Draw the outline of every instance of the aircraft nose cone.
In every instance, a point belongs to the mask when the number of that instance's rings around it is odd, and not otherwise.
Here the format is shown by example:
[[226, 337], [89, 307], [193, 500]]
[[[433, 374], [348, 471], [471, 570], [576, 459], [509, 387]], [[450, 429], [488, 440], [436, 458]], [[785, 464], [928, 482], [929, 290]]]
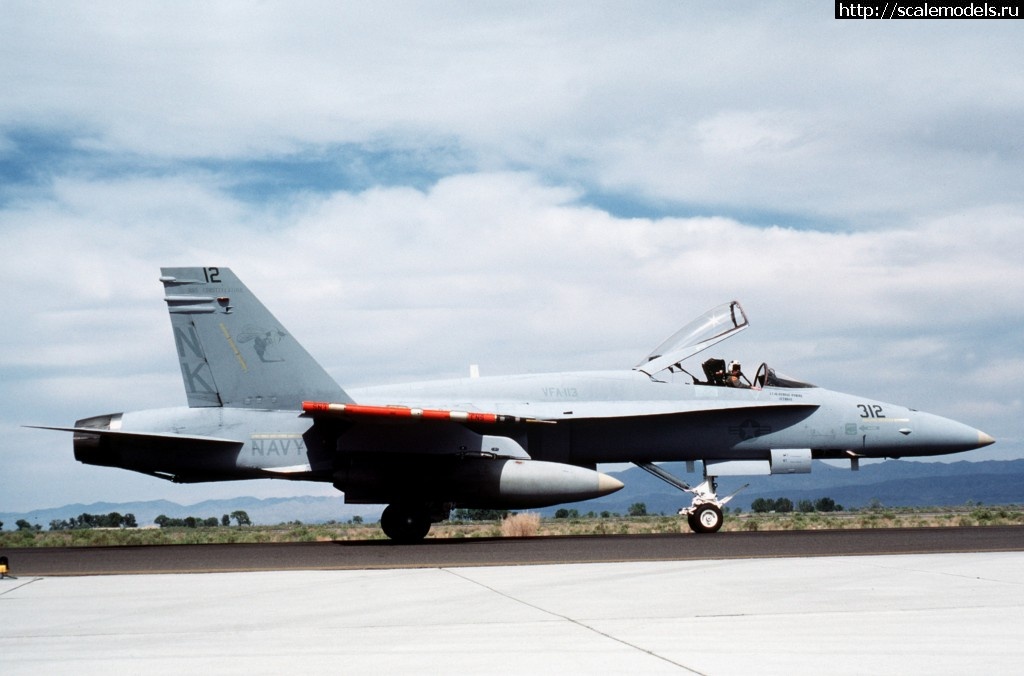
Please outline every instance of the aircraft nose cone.
[[607, 495], [619, 490], [625, 486], [621, 481], [603, 473], [599, 473], [598, 486], [598, 491], [601, 496]]
[[915, 412], [908, 425], [900, 430], [911, 448], [916, 449], [906, 455], [934, 455], [975, 450], [995, 443], [995, 439], [989, 435], [968, 425], [946, 418], [923, 412]]

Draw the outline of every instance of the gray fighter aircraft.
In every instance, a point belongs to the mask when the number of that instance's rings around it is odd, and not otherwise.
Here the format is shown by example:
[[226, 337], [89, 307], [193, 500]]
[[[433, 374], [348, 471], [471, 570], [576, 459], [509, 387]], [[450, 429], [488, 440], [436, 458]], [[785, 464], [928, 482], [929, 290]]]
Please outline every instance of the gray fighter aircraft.
[[[813, 459], [849, 459], [856, 470], [859, 458], [924, 456], [967, 451], [993, 443], [991, 436], [958, 422], [893, 404], [827, 390], [782, 375], [763, 363], [752, 381], [715, 358], [704, 362], [703, 380], [682, 369], [683, 361], [749, 326], [741, 305], [734, 301], [709, 311], [666, 340], [631, 370], [471, 378], [343, 390], [227, 267], [162, 268], [163, 284], [189, 407], [117, 413], [81, 419], [71, 428], [47, 428], [73, 432], [75, 458], [83, 463], [128, 469], [181, 483], [266, 478], [331, 482], [351, 504], [387, 504], [380, 523], [387, 536], [401, 542], [418, 541], [454, 507], [524, 509], [594, 498], [619, 490], [623, 483], [594, 469], [598, 463], [632, 462], [694, 497], [682, 512], [695, 532], [716, 532], [723, 523], [722, 507], [731, 497], [717, 495], [716, 477], [731, 475], [807, 473]], [[693, 488], [654, 463], [701, 460], [706, 481]]]

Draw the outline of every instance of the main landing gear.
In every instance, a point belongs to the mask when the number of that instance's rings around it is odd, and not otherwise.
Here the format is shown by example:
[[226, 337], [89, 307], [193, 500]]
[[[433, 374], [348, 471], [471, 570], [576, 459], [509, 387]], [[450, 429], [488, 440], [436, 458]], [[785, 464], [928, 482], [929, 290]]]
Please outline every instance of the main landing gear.
[[392, 503], [386, 507], [382, 514], [380, 522], [382, 530], [389, 538], [397, 543], [405, 544], [418, 542], [424, 539], [428, 533], [432, 523], [447, 519], [452, 507], [449, 503], [440, 504], [432, 503]]
[[679, 514], [686, 516], [690, 529], [696, 533], [715, 533], [722, 527], [724, 520], [722, 507], [738, 493], [750, 484], [746, 484], [731, 494], [723, 498], [717, 497], [717, 483], [714, 476], [707, 475], [705, 470], [705, 480], [696, 487], [692, 487], [660, 467], [651, 462], [635, 463], [637, 466], [678, 489], [694, 495], [690, 507], [680, 509]]

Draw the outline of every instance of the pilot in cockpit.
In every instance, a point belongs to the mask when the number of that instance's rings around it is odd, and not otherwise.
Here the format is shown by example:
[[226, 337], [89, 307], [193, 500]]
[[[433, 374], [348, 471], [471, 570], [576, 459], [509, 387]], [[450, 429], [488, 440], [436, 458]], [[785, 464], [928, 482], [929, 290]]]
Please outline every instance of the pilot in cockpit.
[[742, 372], [741, 364], [739, 362], [733, 361], [731, 365], [729, 374], [726, 377], [726, 383], [729, 387], [742, 388], [751, 388], [749, 382], [744, 382], [746, 379]]

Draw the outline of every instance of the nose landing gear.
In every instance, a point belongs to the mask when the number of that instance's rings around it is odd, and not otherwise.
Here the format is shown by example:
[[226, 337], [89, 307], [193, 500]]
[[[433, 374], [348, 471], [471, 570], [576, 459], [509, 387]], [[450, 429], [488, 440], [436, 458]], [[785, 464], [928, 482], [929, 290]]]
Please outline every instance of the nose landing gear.
[[688, 524], [691, 530], [698, 533], [710, 533], [717, 532], [723, 524], [724, 518], [721, 508], [715, 504], [711, 503], [706, 503], [696, 506], [692, 506], [686, 509], [680, 510], [680, 514], [686, 513]]
[[718, 497], [715, 477], [707, 475], [705, 467], [705, 480], [696, 487], [692, 487], [665, 470], [651, 462], [635, 463], [637, 466], [678, 489], [693, 495], [692, 504], [688, 507], [680, 509], [679, 514], [687, 516], [687, 522], [691, 530], [696, 533], [713, 533], [719, 531], [724, 522], [723, 506], [739, 492], [750, 485], [746, 484], [723, 499]]

